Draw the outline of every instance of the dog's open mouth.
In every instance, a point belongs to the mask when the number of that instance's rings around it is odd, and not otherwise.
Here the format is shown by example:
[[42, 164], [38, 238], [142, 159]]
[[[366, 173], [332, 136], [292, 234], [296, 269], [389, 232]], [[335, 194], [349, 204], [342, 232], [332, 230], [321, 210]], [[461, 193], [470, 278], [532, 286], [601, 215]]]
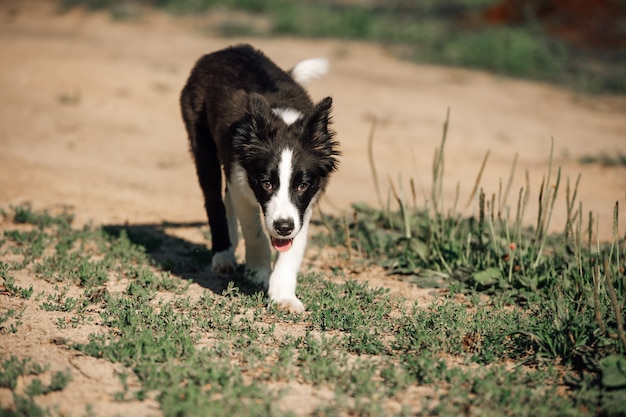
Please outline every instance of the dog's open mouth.
[[276, 250], [280, 252], [284, 252], [288, 251], [291, 247], [293, 242], [293, 239], [283, 239], [272, 237], [271, 240], [272, 245]]

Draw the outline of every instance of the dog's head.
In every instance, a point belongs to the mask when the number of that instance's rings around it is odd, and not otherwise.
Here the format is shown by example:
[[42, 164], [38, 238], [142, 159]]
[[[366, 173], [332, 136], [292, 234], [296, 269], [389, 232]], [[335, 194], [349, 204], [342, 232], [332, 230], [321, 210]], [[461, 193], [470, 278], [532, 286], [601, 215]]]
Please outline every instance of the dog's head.
[[298, 234], [317, 200], [326, 187], [330, 174], [337, 169], [338, 144], [334, 139], [334, 133], [330, 127], [332, 99], [329, 97], [322, 100], [305, 113], [289, 108], [272, 108], [269, 103], [262, 95], [252, 93], [248, 100], [248, 108], [246, 116], [238, 128], [233, 141], [233, 151], [236, 163], [245, 171], [247, 183], [261, 207], [273, 246], [281, 252], [290, 249], [293, 238]]

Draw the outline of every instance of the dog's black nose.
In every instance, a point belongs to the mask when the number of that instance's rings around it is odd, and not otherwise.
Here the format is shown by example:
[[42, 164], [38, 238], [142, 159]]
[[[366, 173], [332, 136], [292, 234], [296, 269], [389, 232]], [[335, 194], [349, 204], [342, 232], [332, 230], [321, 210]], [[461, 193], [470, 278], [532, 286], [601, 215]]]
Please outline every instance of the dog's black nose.
[[276, 232], [277, 233], [281, 236], [286, 236], [292, 233], [294, 229], [294, 223], [292, 219], [279, 219], [274, 222], [274, 228]]

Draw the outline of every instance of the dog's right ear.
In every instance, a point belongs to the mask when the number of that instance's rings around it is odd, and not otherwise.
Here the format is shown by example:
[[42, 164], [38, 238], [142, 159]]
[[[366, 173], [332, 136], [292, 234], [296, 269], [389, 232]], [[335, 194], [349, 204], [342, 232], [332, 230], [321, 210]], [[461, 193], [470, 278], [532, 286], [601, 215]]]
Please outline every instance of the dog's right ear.
[[268, 152], [268, 143], [267, 139], [271, 136], [269, 121], [271, 118], [271, 108], [269, 103], [262, 95], [255, 93], [250, 93], [247, 98], [247, 103], [246, 114], [237, 126], [233, 136], [232, 146], [235, 154], [239, 160], [244, 166], [252, 162], [253, 159]]

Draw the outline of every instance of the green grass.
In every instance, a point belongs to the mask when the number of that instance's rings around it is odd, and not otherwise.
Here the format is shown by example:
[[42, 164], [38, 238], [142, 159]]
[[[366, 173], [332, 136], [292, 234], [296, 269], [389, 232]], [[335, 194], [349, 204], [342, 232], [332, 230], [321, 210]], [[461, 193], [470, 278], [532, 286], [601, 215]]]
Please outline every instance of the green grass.
[[[261, 2], [248, 0], [152, 0], [141, 3], [162, 8], [174, 14], [188, 14], [209, 13], [217, 9], [237, 10], [245, 12], [254, 17], [262, 16], [269, 20], [270, 24], [256, 25], [251, 21], [234, 18], [221, 21], [218, 28], [224, 36], [266, 36], [285, 35], [315, 38], [359, 39], [385, 44], [401, 56], [414, 61], [483, 69], [507, 76], [531, 79], [564, 85], [575, 90], [591, 93], [622, 94], [626, 92], [625, 57], [621, 51], [580, 49], [548, 35], [537, 22], [513, 26], [469, 25], [467, 17], [474, 16], [495, 2], [491, 0], [466, 0], [410, 2], [396, 1], [371, 3], [365, 2], [347, 3], [329, 0], [323, 2], [275, 0]], [[114, 18], [127, 19], [142, 12], [135, 3], [119, 0], [61, 0], [63, 10], [82, 4], [92, 9], [109, 9]]]
[[45, 395], [52, 392], [63, 390], [72, 379], [70, 370], [56, 372], [52, 376], [49, 384], [42, 383], [42, 380], [35, 377], [47, 372], [47, 368], [37, 363], [32, 362], [30, 358], [19, 359], [15, 356], [10, 356], [2, 361], [0, 368], [0, 387], [15, 390], [18, 382], [18, 378], [26, 376], [35, 376], [25, 388], [23, 395], [19, 394], [14, 391], [12, 396], [14, 407], [10, 409], [1, 409], [2, 415], [7, 417], [30, 416], [36, 417], [50, 414], [50, 410], [42, 408], [35, 402], [35, 397]]
[[[188, 296], [189, 283], [202, 283], [210, 264], [210, 253], [167, 233], [169, 227], [185, 227], [205, 235], [198, 225], [73, 227], [71, 215], [54, 216], [18, 206], [4, 211], [9, 226], [4, 226], [0, 256], [11, 256], [0, 268], [6, 299], [30, 300], [34, 290], [17, 286], [13, 274], [23, 270], [52, 286], [52, 292], [40, 293], [29, 307], [56, 316], [67, 348], [106, 361], [123, 365], [125, 371], [119, 374], [122, 388], [111, 400], [122, 402], [154, 398], [166, 416], [197, 415], [289, 415], [297, 410], [277, 406], [288, 392], [275, 386], [293, 381], [333, 393], [332, 399], [316, 404], [313, 415], [494, 415], [571, 416], [619, 415], [625, 411], [622, 399], [626, 394], [625, 347], [623, 316], [626, 287], [624, 277], [625, 241], [617, 235], [611, 244], [598, 244], [585, 236], [582, 207], [575, 202], [576, 187], [565, 187], [570, 217], [567, 233], [552, 235], [545, 233], [559, 186], [542, 194], [542, 212], [538, 214], [537, 229], [522, 228], [525, 190], [520, 190], [516, 214], [504, 209], [505, 196], [480, 193], [478, 217], [465, 218], [453, 210], [444, 211], [440, 187], [445, 161], [445, 135], [434, 161], [432, 203], [424, 208], [405, 200], [399, 184], [394, 187], [401, 210], [378, 210], [356, 204], [353, 221], [323, 216], [328, 231], [315, 236], [315, 242], [336, 246], [345, 263], [358, 262], [361, 268], [375, 262], [417, 284], [435, 278], [440, 296], [432, 305], [408, 304], [402, 298], [358, 281], [345, 279], [337, 266], [334, 281], [315, 272], [301, 275], [299, 293], [308, 310], [303, 316], [267, 309], [264, 295], [238, 280], [207, 287], [199, 296]], [[31, 358], [3, 357], [0, 385], [13, 391], [13, 405], [2, 412], [11, 415], [47, 415], [52, 411], [37, 406], [37, 398], [49, 392], [66, 390], [72, 374], [56, 372], [48, 385], [34, 377], [22, 392], [15, 391], [17, 379], [46, 372], [46, 367], [31, 364]], [[0, 324], [4, 333], [19, 334], [27, 329], [13, 322], [16, 310], [9, 310]], [[85, 341], [73, 341], [71, 330], [88, 324], [100, 328]], [[417, 388], [425, 390], [414, 402], [392, 407]], [[131, 373], [141, 384], [132, 390], [126, 381]], [[545, 183], [561, 182], [559, 175], [555, 180], [548, 174]], [[360, 253], [359, 261], [347, 257]]]

